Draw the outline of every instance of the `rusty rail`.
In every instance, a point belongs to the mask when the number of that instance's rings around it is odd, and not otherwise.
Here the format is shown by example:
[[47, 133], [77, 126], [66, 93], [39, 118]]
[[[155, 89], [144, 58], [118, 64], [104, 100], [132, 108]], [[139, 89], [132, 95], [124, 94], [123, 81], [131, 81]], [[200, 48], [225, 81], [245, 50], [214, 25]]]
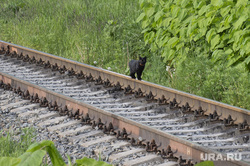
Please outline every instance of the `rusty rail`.
[[194, 106], [192, 109], [194, 110], [200, 107], [204, 110], [208, 110], [204, 113], [208, 115], [216, 110], [218, 114], [222, 114], [221, 119], [228, 118], [229, 114], [233, 117], [237, 117], [236, 123], [242, 123], [245, 119], [249, 125], [250, 123], [250, 111], [245, 109], [233, 106], [212, 100], [191, 94], [180, 91], [170, 88], [155, 84], [145, 81], [140, 81], [132, 79], [128, 76], [106, 70], [89, 65], [78, 62], [60, 57], [35, 50], [2, 41], [0, 39], [0, 48], [7, 50], [9, 45], [9, 51], [13, 53], [14, 51], [18, 54], [23, 54], [24, 56], [28, 55], [30, 58], [35, 57], [36, 60], [41, 60], [45, 62], [50, 62], [50, 64], [56, 64], [61, 67], [65, 66], [66, 69], [71, 70], [73, 69], [74, 71], [79, 73], [81, 71], [87, 76], [91, 74], [94, 79], [98, 79], [100, 76], [103, 81], [108, 80], [115, 85], [118, 82], [122, 83], [123, 87], [131, 86], [130, 87], [136, 90], [140, 88], [146, 94], [152, 93], [156, 98], [160, 98], [164, 95], [170, 100], [176, 99], [178, 103], [184, 104], [188, 102], [190, 106]]
[[[191, 142], [177, 137], [159, 130], [150, 128], [150, 127], [109, 112], [103, 110], [92, 106], [88, 104], [78, 101], [62, 94], [57, 93], [47, 89], [16, 78], [7, 74], [0, 72], [0, 81], [3, 81], [4, 84], [9, 85], [13, 88], [18, 89], [18, 86], [23, 92], [28, 90], [30, 95], [36, 96], [34, 94], [39, 94], [38, 98], [45, 98], [52, 103], [56, 101], [58, 105], [67, 106], [69, 110], [80, 110], [79, 114], [83, 114], [85, 115], [88, 113], [91, 118], [99, 119], [100, 117], [102, 120], [102, 122], [112, 123], [114, 127], [119, 129], [126, 128], [128, 132], [132, 132], [132, 137], [138, 137], [147, 138], [147, 140], [153, 139], [159, 144], [161, 143], [163, 147], [170, 145], [173, 150], [177, 150], [177, 154], [185, 157], [192, 158], [192, 160], [196, 162], [201, 162], [200, 157], [202, 153], [210, 153], [219, 154], [218, 152], [214, 151]], [[224, 166], [222, 165], [228, 166], [232, 165], [233, 166], [237, 165], [241, 166], [248, 165], [247, 163], [240, 161], [215, 161], [215, 164], [217, 165]], [[223, 157], [227, 157], [224, 154]]]
[[[92, 75], [94, 79], [98, 79], [100, 75], [102, 80], [108, 80], [115, 85], [118, 81], [125, 87], [129, 86], [133, 89], [140, 89], [148, 94], [153, 93], [156, 97], [160, 98], [164, 95], [171, 100], [175, 99], [184, 104], [187, 102], [191, 105], [194, 106], [193, 109], [197, 109], [201, 106], [203, 110], [207, 110], [205, 114], [209, 114], [216, 110], [218, 114], [222, 114], [222, 118], [227, 118], [229, 114], [233, 117], [237, 117], [236, 123], [242, 123], [245, 119], [249, 125], [250, 123], [250, 111], [222, 103], [197, 96], [176, 90], [144, 81], [134, 80], [127, 76], [112, 72], [88, 65], [49, 54], [16, 45], [2, 41], [0, 41], [0, 48], [7, 49], [12, 53], [27, 55], [31, 58], [33, 57], [37, 60], [41, 60], [45, 62], [50, 62], [50, 64], [57, 64], [61, 69], [64, 65], [67, 70], [73, 70], [78, 73], [82, 71], [84, 75]], [[113, 122], [114, 127], [123, 128], [129, 128], [134, 136], [150, 139], [154, 139], [158, 143], [162, 143], [162, 145], [170, 145], [174, 149], [178, 149], [178, 154], [191, 157], [195, 161], [200, 161], [200, 153], [213, 153], [218, 154], [218, 152], [208, 149], [194, 143], [188, 141], [163, 132], [124, 118], [120, 116], [105, 111], [63, 95], [24, 81], [8, 75], [4, 73], [0, 73], [0, 78], [5, 84], [9, 84], [15, 88], [19, 87], [24, 91], [28, 90], [30, 94], [39, 94], [39, 97], [46, 97], [48, 101], [54, 102], [55, 100], [60, 105], [67, 105], [67, 108], [75, 110], [79, 109], [82, 114], [88, 114], [96, 119], [101, 118], [102, 121]], [[240, 161], [214, 161], [219, 165], [248, 165], [247, 163]]]

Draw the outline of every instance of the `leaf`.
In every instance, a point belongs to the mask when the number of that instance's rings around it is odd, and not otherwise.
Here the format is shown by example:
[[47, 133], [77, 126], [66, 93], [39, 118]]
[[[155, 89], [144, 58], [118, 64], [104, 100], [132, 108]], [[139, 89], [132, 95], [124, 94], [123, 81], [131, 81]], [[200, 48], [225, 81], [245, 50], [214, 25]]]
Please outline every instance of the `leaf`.
[[236, 66], [238, 64], [242, 62], [241, 56], [240, 56], [237, 54], [231, 54], [230, 56], [229, 63], [228, 61], [229, 66]]
[[218, 33], [211, 41], [211, 49], [213, 49], [220, 41], [220, 36]]
[[228, 6], [221, 9], [220, 8], [220, 13], [222, 17], [224, 17], [230, 12], [231, 6], [232, 5], [228, 5]]
[[180, 24], [178, 20], [179, 19], [173, 19], [170, 26], [170, 29], [167, 29], [174, 35], [176, 35], [180, 30], [179, 31]]
[[17, 166], [19, 162], [20, 164], [21, 160], [22, 159], [12, 157], [0, 157], [0, 165], [3, 166]]
[[186, 25], [190, 24], [191, 21], [196, 18], [194, 15], [192, 15], [190, 16], [184, 20], [183, 19], [183, 23], [182, 21], [183, 25], [184, 25], [188, 24]]
[[247, 15], [242, 15], [233, 25], [235, 29], [239, 29], [242, 24], [248, 17]]
[[233, 43], [233, 47], [232, 47], [234, 51], [235, 52], [239, 50], [241, 46], [241, 45], [235, 42]]
[[248, 65], [249, 63], [250, 65], [250, 56], [248, 56], [245, 60], [244, 62]]
[[84, 157], [85, 158], [76, 160], [76, 162], [77, 166], [111, 166], [111, 165], [105, 162], [101, 161], [96, 161], [96, 160]]
[[187, 35], [189, 35], [186, 37], [191, 37], [193, 32], [193, 30], [194, 32], [197, 27], [198, 27], [198, 23], [196, 21], [195, 19], [195, 21], [190, 23], [188, 27]]
[[188, 42], [188, 38], [186, 38], [187, 33], [187, 29], [189, 29], [185, 27], [184, 29], [184, 27], [180, 29], [180, 39], [183, 40], [187, 40]]
[[163, 11], [158, 11], [155, 15], [154, 22], [155, 20], [155, 22], [159, 20], [161, 16], [162, 17], [164, 15]]
[[236, 31], [233, 33], [234, 43], [238, 44], [240, 40], [240, 38], [241, 38], [244, 31], [243, 30], [240, 30]]
[[184, 8], [190, 3], [190, 0], [182, 0], [181, 7]]
[[163, 32], [162, 28], [159, 28], [157, 32], [156, 33], [156, 39], [160, 39], [165, 33]]
[[175, 56], [174, 56], [176, 52], [175, 50], [171, 49], [168, 57], [169, 60], [173, 60]]
[[179, 21], [181, 21], [185, 18], [187, 14], [187, 10], [186, 9], [182, 9], [178, 17]]
[[148, 34], [149, 36], [149, 40], [148, 38], [150, 44], [153, 40], [155, 35], [154, 31], [152, 31], [148, 33], [150, 34]]
[[203, 27], [205, 28], [200, 28], [199, 30], [202, 36], [204, 36], [205, 35], [207, 31], [207, 27]]
[[136, 21], [137, 23], [141, 21], [143, 18], [144, 20], [145, 14], [146, 13], [141, 13], [139, 17], [138, 17]]
[[215, 59], [215, 61], [221, 59], [223, 55], [224, 56], [225, 55], [223, 50], [215, 50], [212, 55], [214, 61]]
[[152, 28], [148, 28], [144, 29], [141, 33], [143, 34], [150, 31], [151, 29]]
[[243, 56], [244, 56], [245, 52], [245, 50], [244, 49], [240, 49], [240, 55]]
[[64, 161], [62, 157], [54, 145], [54, 143], [52, 141], [46, 140], [39, 143], [35, 143], [30, 146], [26, 152], [33, 152], [37, 150], [44, 149], [49, 154], [51, 161], [53, 165], [58, 165], [62, 166], [67, 164], [64, 163]]
[[224, 22], [225, 27], [226, 26], [230, 26], [230, 24], [233, 19], [234, 15], [232, 14], [228, 16], [227, 16]]
[[205, 1], [200, 1], [196, 8], [199, 9], [203, 6], [207, 4], [206, 3]]
[[154, 13], [155, 12], [155, 8], [153, 7], [149, 7], [151, 8], [148, 8], [145, 10], [147, 17], [151, 17]]
[[70, 156], [68, 154], [66, 155], [68, 159], [68, 166], [72, 166], [72, 164]]
[[210, 29], [207, 33], [206, 38], [208, 43], [210, 43], [211, 38], [216, 34], [215, 29], [211, 28], [213, 29]]
[[202, 15], [208, 10], [208, 8], [205, 4], [199, 11], [198, 13], [200, 17]]
[[174, 18], [178, 17], [179, 13], [179, 12], [181, 9], [181, 8], [177, 6], [173, 6], [171, 13], [173, 18]]
[[236, 7], [245, 6], [247, 5], [248, 1], [249, 0], [237, 0]]
[[140, 7], [143, 8], [147, 8], [153, 5], [151, 4], [153, 3], [151, 3], [147, 1], [143, 0], [140, 4]]
[[218, 42], [220, 43], [216, 45], [214, 49], [223, 49], [225, 46], [224, 42]]
[[225, 53], [227, 55], [229, 55], [233, 53], [233, 50], [230, 48], [226, 48]]
[[193, 0], [193, 7], [196, 9], [198, 5], [198, 4], [197, 0]]
[[159, 47], [161, 47], [165, 45], [169, 39], [170, 38], [166, 35], [159, 43]]
[[211, 4], [214, 6], [220, 7], [223, 6], [223, 0], [211, 0]]
[[184, 45], [184, 42], [180, 42], [182, 43], [178, 43], [176, 46], [176, 49], [179, 50], [184, 47], [185, 43]]
[[204, 16], [202, 16], [198, 18], [197, 23], [198, 21], [198, 26], [201, 28], [206, 27], [206, 21], [204, 20], [206, 20]]
[[231, 27], [230, 25], [225, 25], [225, 23], [224, 25], [225, 21], [223, 21], [219, 24], [216, 25], [219, 25], [219, 29], [217, 29], [218, 34], [219, 33], [222, 32], [227, 29]]
[[144, 19], [146, 20], [142, 21], [142, 28], [144, 28], [148, 27], [150, 23], [148, 19]]
[[33, 152], [26, 152], [22, 155], [18, 157], [19, 159], [20, 157], [21, 161], [18, 165], [19, 166], [30, 166], [28, 165], [36, 166], [40, 166], [42, 162], [44, 155], [45, 157], [46, 151], [42, 150], [37, 150]]
[[194, 166], [214, 166], [214, 162], [212, 161], [205, 161], [200, 163], [199, 163]]
[[171, 21], [172, 21], [173, 18], [169, 17], [167, 18], [165, 18], [162, 22], [163, 26], [168, 27], [169, 26]]
[[[242, 43], [244, 45], [249, 44], [250, 42], [250, 34], [248, 38], [247, 36]], [[250, 50], [250, 47], [249, 48]]]
[[168, 45], [172, 48], [179, 42], [179, 38], [175, 37], [171, 38], [168, 42]]
[[159, 0], [160, 5], [163, 6], [164, 6], [165, 2], [163, 0]]
[[207, 17], [211, 17], [215, 15], [217, 11], [218, 10], [212, 10], [208, 12], [204, 15]]
[[193, 36], [192, 34], [192, 37], [194, 37], [193, 40], [196, 41], [200, 39], [201, 39], [202, 35], [203, 36], [205, 35], [201, 32], [202, 33], [199, 33]]

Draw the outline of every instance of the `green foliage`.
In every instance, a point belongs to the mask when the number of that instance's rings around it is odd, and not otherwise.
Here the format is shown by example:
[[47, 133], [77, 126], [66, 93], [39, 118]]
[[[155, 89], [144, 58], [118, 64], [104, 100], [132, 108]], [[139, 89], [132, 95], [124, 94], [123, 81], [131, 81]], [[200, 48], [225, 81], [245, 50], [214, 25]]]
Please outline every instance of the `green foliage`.
[[214, 165], [213, 161], [205, 161], [200, 163], [199, 163], [194, 166], [214, 166]]
[[170, 85], [170, 77], [166, 71], [166, 65], [162, 62], [162, 58], [158, 56], [150, 56], [147, 60], [147, 62], [143, 74], [142, 78], [145, 80], [149, 80], [149, 81], [163, 85], [168, 86]]
[[19, 157], [18, 158], [22, 161], [17, 165], [20, 166], [27, 166], [32, 164], [32, 166], [40, 166], [42, 164], [44, 156], [46, 153], [46, 151], [42, 150], [37, 150], [33, 152], [26, 152]]
[[76, 161], [77, 166], [111, 166], [111, 165], [102, 161], [97, 161], [93, 159], [90, 159], [85, 157], [85, 158], [77, 160]]
[[[17, 157], [26, 151], [27, 148], [33, 143], [34, 143], [35, 132], [33, 128], [24, 128], [18, 131], [9, 130], [7, 131], [2, 131], [0, 134], [0, 156], [11, 157]], [[20, 132], [20, 136], [16, 137], [16, 132]]]
[[[26, 152], [17, 158], [11, 157], [0, 157], [0, 165], [3, 166], [28, 166], [30, 165], [35, 166], [39, 166], [43, 163], [43, 159], [46, 153], [48, 153], [51, 161], [54, 166], [61, 166], [66, 165], [58, 151], [55, 146], [53, 142], [48, 140], [45, 140], [39, 143], [35, 143], [31, 145], [30, 146]], [[75, 166], [111, 166], [111, 165], [101, 161], [97, 161], [93, 159], [90, 159], [85, 157], [85, 158], [77, 160], [76, 161]], [[72, 164], [69, 156], [67, 154], [68, 158], [68, 166], [71, 166]]]
[[68, 166], [72, 166], [72, 164], [70, 156], [68, 154], [66, 155], [68, 159]]
[[0, 165], [3, 166], [17, 166], [21, 161], [21, 159], [13, 157], [0, 157]]
[[39, 151], [40, 155], [44, 150], [49, 154], [51, 162], [52, 162], [52, 164], [56, 166], [57, 165], [61, 165], [59, 166], [67, 165], [64, 162], [63, 158], [62, 157], [54, 145], [54, 143], [52, 141], [46, 140], [44, 141], [43, 141], [39, 143], [35, 143], [30, 146], [27, 151], [28, 152], [34, 153], [39, 150], [43, 150], [40, 152]]
[[[137, 19], [137, 22], [141, 22], [143, 30], [145, 43], [150, 43], [152, 52], [161, 49], [161, 55], [164, 59], [164, 62], [167, 62], [172, 65], [179, 60], [188, 56], [191, 54], [208, 56], [212, 58], [213, 62], [218, 62], [223, 63], [226, 61], [228, 66], [243, 63], [250, 71], [250, 42], [249, 38], [250, 32], [250, 5], [249, 1], [243, 0], [234, 1], [230, 0], [223, 1], [221, 0], [193, 0], [171, 0], [167, 1], [159, 0], [140, 0], [140, 5], [143, 11]], [[196, 48], [198, 44], [201, 48]]]
[[[71, 1], [65, 0], [54, 0], [48, 1], [34, 0], [4, 0], [0, 5], [0, 10], [4, 11], [0, 16], [0, 31], [1, 40], [10, 41], [14, 43], [64, 57], [100, 67], [106, 69], [110, 66], [112, 71], [120, 72], [124, 74], [129, 60], [147, 55], [147, 47], [144, 47], [143, 34], [141, 34], [141, 29], [140, 24], [134, 22], [139, 14], [139, 6], [137, 1], [131, 0], [84, 0], [86, 1], [78, 0]], [[12, 8], [16, 8], [20, 3], [24, 4], [18, 15], [13, 15]]]
[[[29, 165], [30, 163], [34, 163], [31, 165], [40, 165], [42, 162], [43, 157], [46, 151], [40, 150], [33, 153], [29, 152], [25, 152], [28, 147], [33, 143], [34, 143], [33, 139], [35, 136], [35, 129], [31, 128], [24, 128], [19, 131], [8, 130], [7, 132], [3, 132], [1, 133], [0, 142], [0, 147], [1, 151], [0, 156], [10, 156], [8, 157], [1, 157], [0, 160], [0, 166], [4, 165], [8, 166], [12, 165], [25, 166]], [[16, 133], [17, 131], [20, 135], [21, 136], [16, 137]]]

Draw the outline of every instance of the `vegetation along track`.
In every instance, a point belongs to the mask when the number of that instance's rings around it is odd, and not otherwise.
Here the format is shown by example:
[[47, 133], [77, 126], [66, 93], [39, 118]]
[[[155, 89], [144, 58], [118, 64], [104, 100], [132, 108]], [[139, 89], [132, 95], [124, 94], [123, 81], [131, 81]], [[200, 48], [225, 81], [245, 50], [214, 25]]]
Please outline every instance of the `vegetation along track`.
[[[158, 85], [143, 81], [134, 80], [127, 76], [48, 54], [1, 41], [0, 46], [1, 50], [0, 55], [0, 80], [2, 80], [2, 85], [7, 89], [12, 89], [21, 95], [25, 98], [30, 98], [34, 102], [38, 102], [52, 110], [58, 111], [60, 115], [68, 115], [88, 124], [99, 127], [107, 133], [113, 133], [119, 139], [128, 140], [133, 146], [140, 147], [144, 147], [147, 152], [161, 156], [165, 161], [169, 159], [182, 165], [186, 163], [180, 158], [191, 159], [192, 163], [201, 161], [200, 157], [202, 153], [210, 153], [223, 154], [224, 157], [226, 153], [242, 153], [242, 161], [215, 161], [216, 165], [249, 165], [250, 151], [249, 135], [250, 111], [214, 101]], [[173, 152], [166, 155], [165, 151], [169, 151], [170, 146]], [[114, 131], [109, 127], [110, 122], [115, 130]], [[125, 128], [127, 133], [123, 131]]]

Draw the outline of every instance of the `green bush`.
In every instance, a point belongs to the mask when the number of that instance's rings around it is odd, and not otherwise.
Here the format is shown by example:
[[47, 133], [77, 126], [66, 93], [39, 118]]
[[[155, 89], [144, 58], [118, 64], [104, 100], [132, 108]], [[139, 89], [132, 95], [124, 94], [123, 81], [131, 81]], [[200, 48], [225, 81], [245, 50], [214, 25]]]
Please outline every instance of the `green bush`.
[[250, 108], [249, 102], [249, 85], [250, 79], [249, 75], [250, 67], [250, 42], [249, 37], [250, 31], [249, 16], [250, 6], [248, 1], [244, 0], [233, 1], [229, 0], [224, 1], [220, 0], [204, 0], [200, 1], [182, 0], [170, 0], [166, 1], [162, 0], [140, 0], [141, 13], [137, 20], [142, 25], [145, 43], [149, 45], [155, 60], [157, 55], [161, 57], [166, 66], [171, 66], [167, 73], [161, 71], [161, 75], [167, 76], [168, 80], [165, 85], [187, 92], [248, 109]]
[[175, 62], [191, 54], [207, 56], [211, 57], [214, 62], [219, 61], [223, 63], [227, 62], [227, 65], [233, 65], [243, 63], [247, 68], [250, 71], [250, 8], [250, 4], [248, 0], [239, 0], [235, 1], [229, 0], [170, 0], [166, 1], [162, 0], [140, 0], [140, 5], [142, 9], [142, 12], [136, 21], [141, 22], [143, 30], [145, 42], [150, 44], [152, 52], [153, 51], [161, 49], [161, 55], [164, 59], [164, 62], [168, 62], [171, 66]]

